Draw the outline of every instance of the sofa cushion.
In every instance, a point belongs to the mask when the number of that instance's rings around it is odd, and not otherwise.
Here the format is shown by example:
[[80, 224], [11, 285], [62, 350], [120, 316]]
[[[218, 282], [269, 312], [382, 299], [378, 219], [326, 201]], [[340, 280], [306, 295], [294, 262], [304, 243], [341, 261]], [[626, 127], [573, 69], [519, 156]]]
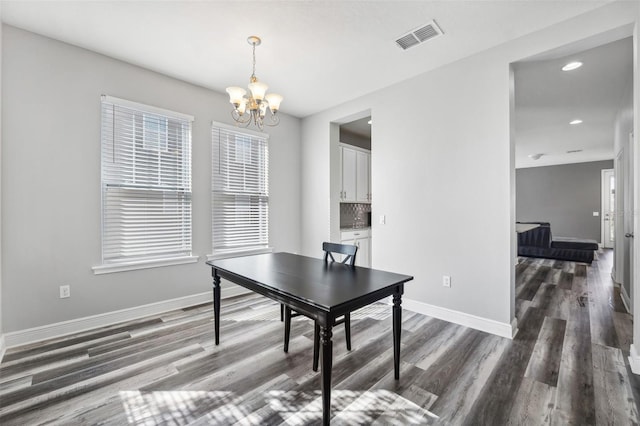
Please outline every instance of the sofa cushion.
[[597, 241], [588, 239], [582, 239], [567, 237], [553, 237], [551, 244], [551, 248], [566, 249], [591, 250], [598, 250], [598, 245]]
[[560, 248], [545, 248], [526, 246], [518, 246], [518, 255], [521, 256], [543, 258], [553, 259], [567, 261], [582, 262], [590, 264], [593, 260], [595, 251], [591, 250], [564, 249]]

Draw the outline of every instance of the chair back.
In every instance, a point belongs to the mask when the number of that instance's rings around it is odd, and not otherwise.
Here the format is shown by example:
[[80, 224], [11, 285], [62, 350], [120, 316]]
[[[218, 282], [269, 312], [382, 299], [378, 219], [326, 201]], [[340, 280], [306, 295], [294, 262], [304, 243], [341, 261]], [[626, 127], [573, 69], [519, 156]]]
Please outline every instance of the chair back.
[[351, 265], [349, 266], [354, 266], [355, 262], [355, 259], [358, 247], [354, 245], [332, 243], [328, 242], [323, 242], [323, 249], [325, 253], [324, 259], [326, 263], [330, 257], [332, 262], [337, 262], [333, 256], [334, 253], [339, 254], [346, 255], [344, 259], [340, 263]]

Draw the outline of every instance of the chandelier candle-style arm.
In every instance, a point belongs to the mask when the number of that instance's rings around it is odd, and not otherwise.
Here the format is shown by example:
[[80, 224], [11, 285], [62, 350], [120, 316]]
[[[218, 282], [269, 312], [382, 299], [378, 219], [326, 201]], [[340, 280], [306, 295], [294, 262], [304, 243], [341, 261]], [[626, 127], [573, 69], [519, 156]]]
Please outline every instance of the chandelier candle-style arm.
[[[225, 89], [229, 95], [229, 99], [234, 108], [231, 114], [233, 119], [238, 125], [246, 127], [252, 123], [262, 131], [264, 125], [273, 126], [279, 124], [279, 117], [277, 113], [283, 98], [281, 95], [273, 93], [266, 94], [268, 85], [263, 82], [259, 81], [255, 74], [255, 47], [261, 44], [261, 39], [256, 36], [250, 36], [247, 40], [252, 47], [253, 55], [253, 67], [248, 86], [248, 91], [240, 87], [232, 86]], [[267, 108], [270, 112], [268, 119], [267, 116]], [[249, 114], [245, 114], [248, 110]]]

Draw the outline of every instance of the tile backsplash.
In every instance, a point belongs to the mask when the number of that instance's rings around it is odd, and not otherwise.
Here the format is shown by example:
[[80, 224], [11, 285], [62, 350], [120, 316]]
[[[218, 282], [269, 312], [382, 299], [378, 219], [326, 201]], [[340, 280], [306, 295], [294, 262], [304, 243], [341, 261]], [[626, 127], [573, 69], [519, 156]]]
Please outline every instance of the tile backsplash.
[[340, 203], [340, 228], [358, 228], [371, 226], [370, 220], [371, 204], [361, 203]]

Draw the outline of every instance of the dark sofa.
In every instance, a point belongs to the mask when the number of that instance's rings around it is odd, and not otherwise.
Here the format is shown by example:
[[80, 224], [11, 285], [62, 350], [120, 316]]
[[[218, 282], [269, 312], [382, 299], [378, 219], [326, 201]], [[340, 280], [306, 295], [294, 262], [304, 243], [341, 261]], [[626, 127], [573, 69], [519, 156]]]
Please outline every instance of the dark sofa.
[[595, 250], [598, 250], [598, 244], [595, 240], [560, 237], [552, 237], [549, 222], [520, 222], [518, 223], [538, 224], [539, 226], [533, 229], [518, 234], [518, 256], [545, 258], [588, 263], [593, 262]]

